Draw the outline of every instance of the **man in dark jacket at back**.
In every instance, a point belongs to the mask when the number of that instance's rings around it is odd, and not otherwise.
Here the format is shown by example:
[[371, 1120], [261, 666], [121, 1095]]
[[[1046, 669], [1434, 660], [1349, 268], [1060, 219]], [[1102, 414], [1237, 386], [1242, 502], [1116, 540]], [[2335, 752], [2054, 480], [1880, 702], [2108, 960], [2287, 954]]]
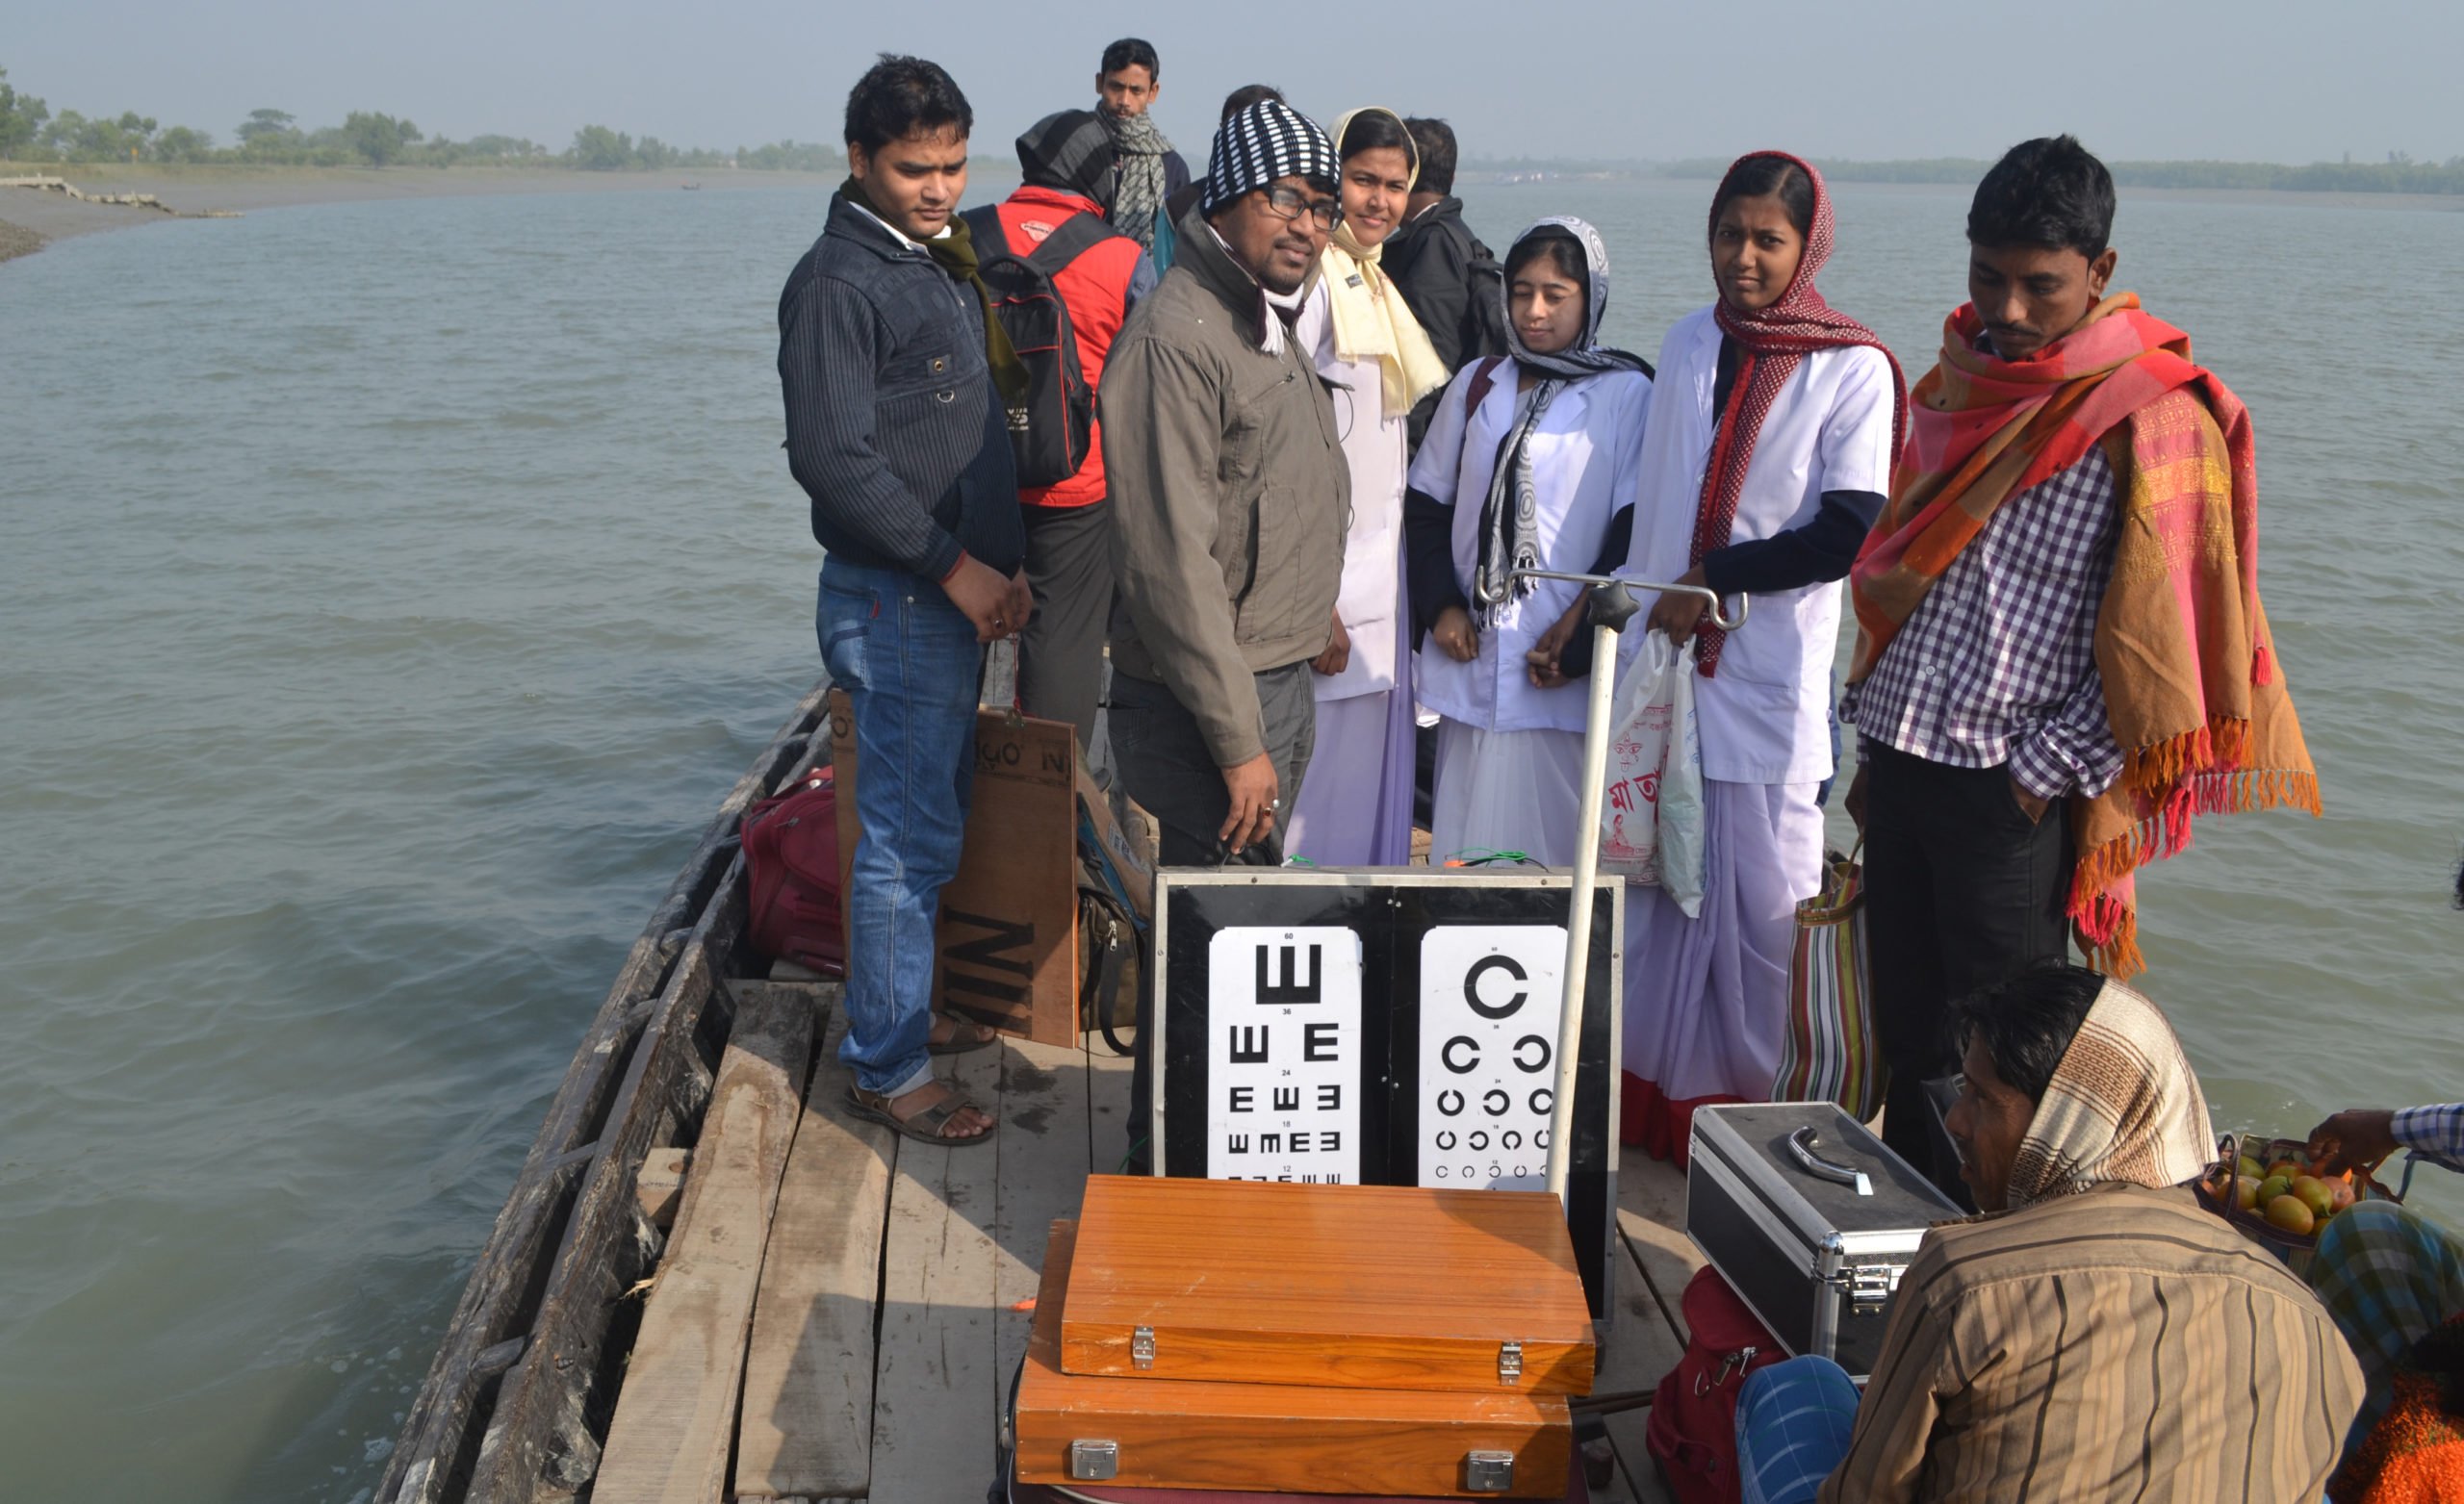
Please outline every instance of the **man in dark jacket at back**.
[[[1482, 356], [1507, 353], [1502, 339], [1504, 312], [1502, 302], [1494, 310], [1484, 305], [1502, 295], [1502, 275], [1477, 273], [1476, 265], [1495, 266], [1494, 259], [1464, 222], [1462, 200], [1452, 195], [1458, 146], [1450, 127], [1441, 119], [1415, 117], [1404, 121], [1419, 150], [1421, 167], [1403, 220], [1384, 243], [1382, 264], [1450, 371]], [[1416, 452], [1443, 389], [1424, 397], [1410, 416], [1406, 442]]]
[[1192, 181], [1188, 166], [1155, 123], [1149, 111], [1160, 91], [1160, 60], [1152, 44], [1141, 38], [1124, 37], [1104, 50], [1096, 82], [1099, 103], [1094, 115], [1108, 132], [1113, 146], [1112, 188], [1106, 196], [1114, 227], [1145, 249], [1154, 249], [1160, 237], [1168, 250], [1168, 220], [1164, 217], [1165, 203]]
[[982, 645], [1022, 627], [1033, 606], [1020, 566], [1024, 543], [1004, 397], [1023, 398], [1025, 373], [997, 323], [988, 328], [971, 240], [955, 211], [965, 186], [971, 107], [944, 70], [924, 60], [886, 55], [850, 92], [844, 127], [852, 175], [832, 201], [824, 234], [793, 270], [780, 300], [781, 367], [791, 471], [810, 496], [812, 531], [826, 550], [815, 623], [827, 670], [850, 697], [860, 775], [855, 794], [860, 829], [852, 858], [843, 1058], [856, 1075], [851, 1109], [912, 1137], [948, 1145], [986, 1141], [994, 1121], [932, 1071], [930, 1046], [971, 1048], [998, 1042], [989, 1030], [932, 1015], [938, 894], [959, 867], [970, 790]]

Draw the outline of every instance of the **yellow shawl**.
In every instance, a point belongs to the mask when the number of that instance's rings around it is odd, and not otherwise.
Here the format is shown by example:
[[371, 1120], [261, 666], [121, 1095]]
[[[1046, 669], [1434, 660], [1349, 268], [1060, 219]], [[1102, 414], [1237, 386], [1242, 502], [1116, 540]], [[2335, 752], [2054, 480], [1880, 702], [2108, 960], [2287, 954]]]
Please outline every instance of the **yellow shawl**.
[[[1397, 289], [1378, 267], [1383, 246], [1364, 247], [1353, 238], [1349, 224], [1340, 222], [1322, 255], [1322, 269], [1328, 295], [1331, 327], [1337, 358], [1353, 364], [1374, 359], [1381, 370], [1383, 413], [1390, 420], [1406, 416], [1422, 396], [1444, 386], [1450, 375]], [[1395, 113], [1378, 106], [1348, 112], [1338, 119], [1332, 136], [1339, 147], [1350, 120], [1371, 110], [1393, 116]], [[1412, 152], [1411, 181], [1418, 181], [1417, 149]]]

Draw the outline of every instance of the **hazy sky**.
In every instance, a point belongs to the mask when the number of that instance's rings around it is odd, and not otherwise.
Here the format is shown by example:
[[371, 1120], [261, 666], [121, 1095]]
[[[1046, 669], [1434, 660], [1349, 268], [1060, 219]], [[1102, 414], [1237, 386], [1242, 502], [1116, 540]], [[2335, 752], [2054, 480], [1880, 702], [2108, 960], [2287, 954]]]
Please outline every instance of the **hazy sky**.
[[1778, 0], [1682, 5], [1657, 0], [1566, 0], [1539, 5], [1150, 2], [1113, 8], [993, 0], [896, 0], [872, 6], [770, 0], [686, 7], [637, 0], [443, 0], [377, 6], [335, 0], [61, 5], [0, 0], [0, 62], [16, 87], [90, 115], [131, 110], [212, 131], [226, 143], [249, 109], [271, 105], [321, 125], [358, 108], [407, 115], [431, 134], [509, 133], [561, 147], [583, 122], [721, 149], [787, 137], [834, 141], [845, 89], [878, 49], [912, 50], [949, 66], [978, 110], [977, 140], [1000, 147], [1041, 113], [1087, 103], [1100, 46], [1124, 32], [1153, 40], [1165, 60], [1159, 120], [1199, 169], [1218, 100], [1237, 84], [1270, 80], [1322, 117], [1364, 102], [1450, 117], [1467, 154], [1669, 159], [1779, 146], [1830, 157], [1991, 156], [2015, 140], [2065, 128], [2118, 159], [2379, 160], [2393, 148], [2426, 160], [2464, 154], [2452, 63], [2464, 53], [2464, 5], [2396, 3], [2344, 10], [2313, 4], [2081, 0], [2018, 7], [1926, 0], [1852, 4]]

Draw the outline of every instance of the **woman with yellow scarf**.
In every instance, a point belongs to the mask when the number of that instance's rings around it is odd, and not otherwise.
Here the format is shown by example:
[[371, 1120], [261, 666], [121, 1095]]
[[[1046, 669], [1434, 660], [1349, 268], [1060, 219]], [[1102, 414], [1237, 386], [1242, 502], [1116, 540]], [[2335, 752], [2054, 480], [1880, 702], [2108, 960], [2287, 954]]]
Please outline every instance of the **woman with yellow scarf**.
[[1414, 403], [1450, 377], [1379, 262], [1383, 242], [1402, 222], [1419, 166], [1414, 140], [1395, 112], [1375, 107], [1348, 112], [1335, 125], [1343, 212], [1295, 325], [1295, 336], [1331, 388], [1338, 429], [1350, 475], [1351, 511], [1332, 642], [1314, 662], [1317, 722], [1315, 747], [1290, 819], [1285, 851], [1324, 866], [1402, 865], [1409, 860], [1414, 782], [1414, 706], [1405, 631], [1400, 630], [1402, 504], [1406, 468], [1406, 422]]

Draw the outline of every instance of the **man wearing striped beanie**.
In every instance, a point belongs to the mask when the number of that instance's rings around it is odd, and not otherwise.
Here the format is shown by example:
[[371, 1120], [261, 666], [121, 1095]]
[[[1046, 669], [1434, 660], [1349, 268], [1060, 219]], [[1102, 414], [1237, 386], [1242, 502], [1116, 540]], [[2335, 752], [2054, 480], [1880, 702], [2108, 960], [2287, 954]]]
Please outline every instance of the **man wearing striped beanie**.
[[[1328, 395], [1288, 327], [1340, 212], [1337, 153], [1324, 130], [1278, 100], [1263, 100], [1225, 118], [1216, 134], [1203, 196], [1176, 226], [1176, 258], [1154, 293], [1139, 304], [1111, 350], [1101, 395], [1103, 461], [1115, 509], [1110, 739], [1126, 792], [1157, 819], [1166, 865], [1280, 864], [1279, 812], [1298, 789], [1315, 735], [1310, 663], [1329, 643], [1345, 547], [1349, 480]], [[1142, 1045], [1133, 1111], [1147, 1105]], [[1141, 1041], [1149, 1002], [1142, 995]]]

